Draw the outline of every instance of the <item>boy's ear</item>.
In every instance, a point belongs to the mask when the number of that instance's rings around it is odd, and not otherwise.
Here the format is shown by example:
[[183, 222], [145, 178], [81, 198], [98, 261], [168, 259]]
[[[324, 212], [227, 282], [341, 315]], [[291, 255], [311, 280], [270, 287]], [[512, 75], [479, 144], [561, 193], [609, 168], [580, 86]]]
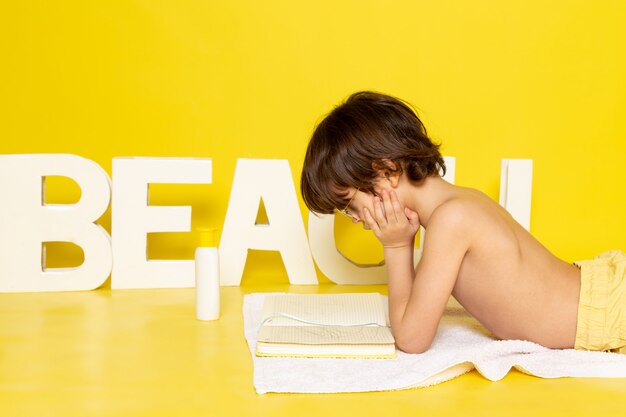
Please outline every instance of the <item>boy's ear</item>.
[[378, 172], [378, 176], [382, 179], [388, 180], [394, 188], [397, 184], [399, 180], [400, 175], [400, 171], [397, 165], [392, 161], [388, 159], [384, 159], [379, 161], [373, 161], [372, 164], [373, 169]]

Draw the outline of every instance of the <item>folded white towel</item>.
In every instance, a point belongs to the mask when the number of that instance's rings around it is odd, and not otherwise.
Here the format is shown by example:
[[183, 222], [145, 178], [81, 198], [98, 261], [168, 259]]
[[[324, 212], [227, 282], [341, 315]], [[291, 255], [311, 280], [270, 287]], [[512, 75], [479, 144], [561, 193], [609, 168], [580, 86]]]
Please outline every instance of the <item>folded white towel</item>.
[[612, 353], [550, 349], [531, 342], [518, 340], [496, 340], [472, 317], [456, 303], [450, 303], [442, 319], [435, 339], [430, 349], [422, 354], [409, 354], [399, 351], [396, 359], [347, 359], [258, 357], [254, 355], [263, 302], [266, 293], [245, 294], [243, 307], [244, 331], [254, 363], [254, 385], [257, 393], [278, 392], [315, 393], [359, 392], [403, 389], [433, 385], [453, 378], [476, 368], [480, 374], [492, 381], [501, 380], [513, 366], [522, 372], [544, 378], [573, 377], [626, 377], [626, 355]]

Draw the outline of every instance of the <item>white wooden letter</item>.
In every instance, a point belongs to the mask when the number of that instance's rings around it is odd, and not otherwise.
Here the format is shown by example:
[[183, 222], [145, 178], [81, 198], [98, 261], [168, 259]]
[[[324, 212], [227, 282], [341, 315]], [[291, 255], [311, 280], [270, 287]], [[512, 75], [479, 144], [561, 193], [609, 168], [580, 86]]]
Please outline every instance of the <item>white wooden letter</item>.
[[511, 214], [513, 218], [523, 226], [526, 230], [530, 230], [531, 195], [532, 191], [532, 183], [533, 161], [530, 159], [503, 159], [501, 167], [500, 194], [500, 204]]
[[456, 157], [446, 157], [448, 156], [444, 157], [444, 161], [446, 166], [446, 173], [443, 177], [443, 179], [452, 184], [456, 183], [455, 182], [456, 161]]
[[[93, 223], [107, 210], [110, 199], [110, 182], [107, 174], [96, 162], [75, 155], [63, 154], [0, 155], [0, 194], [2, 198], [0, 205], [0, 292], [34, 292], [90, 290], [99, 287], [107, 278], [111, 270], [112, 261], [110, 237], [101, 226]], [[73, 268], [45, 268], [45, 260], [42, 251], [43, 243], [52, 241], [71, 242], [82, 248], [84, 255], [84, 264]], [[45, 204], [45, 176], [65, 176], [75, 181], [81, 189], [81, 199], [75, 204]]]
[[378, 264], [362, 264], [354, 262], [341, 253], [336, 246], [334, 230], [335, 214], [325, 215], [324, 214], [318, 215], [309, 211], [308, 220], [308, 229], [310, 250], [318, 267], [325, 276], [332, 281], [338, 284], [353, 284], [366, 285], [383, 284], [387, 282], [387, 270], [386, 265], [382, 262]]
[[212, 159], [176, 158], [113, 158], [112, 237], [112, 242], [114, 259], [112, 278], [112, 289], [131, 288], [170, 288], [193, 287], [195, 284], [193, 260], [159, 260], [147, 261], [147, 232], [189, 232], [191, 227], [191, 206], [149, 206], [148, 184], [153, 183], [176, 184], [210, 184], [212, 180]]
[[[317, 284], [317, 278], [298, 204], [291, 172], [288, 161], [284, 160], [238, 159], [219, 249], [220, 257], [221, 285], [239, 285], [241, 280], [247, 256], [248, 249], [280, 251], [291, 284]], [[269, 224], [255, 225], [261, 198], [264, 202]]]

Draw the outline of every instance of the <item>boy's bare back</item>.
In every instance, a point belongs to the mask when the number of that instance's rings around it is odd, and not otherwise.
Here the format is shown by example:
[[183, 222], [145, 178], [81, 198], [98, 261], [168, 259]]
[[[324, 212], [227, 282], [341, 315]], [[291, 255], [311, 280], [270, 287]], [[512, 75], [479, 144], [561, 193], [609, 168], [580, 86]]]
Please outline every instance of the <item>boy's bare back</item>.
[[575, 340], [577, 313], [580, 285], [580, 272], [578, 268], [555, 257], [537, 240], [514, 220], [508, 212], [483, 193], [473, 189], [451, 186], [455, 210], [459, 211], [458, 215], [469, 220], [463, 225], [468, 237], [469, 245], [461, 263], [452, 294], [464, 307], [498, 338], [529, 340], [551, 348], [573, 348]]

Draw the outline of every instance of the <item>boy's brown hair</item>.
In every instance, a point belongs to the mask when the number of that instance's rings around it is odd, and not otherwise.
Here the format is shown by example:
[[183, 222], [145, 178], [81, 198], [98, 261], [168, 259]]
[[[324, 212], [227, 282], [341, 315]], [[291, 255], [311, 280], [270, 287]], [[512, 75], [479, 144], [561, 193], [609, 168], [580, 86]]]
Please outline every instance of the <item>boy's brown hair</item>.
[[379, 176], [381, 168], [393, 171], [389, 165], [385, 164], [385, 160], [393, 161], [399, 173], [406, 172], [410, 180], [418, 182], [431, 175], [445, 175], [445, 162], [439, 151], [439, 145], [433, 143], [427, 135], [426, 129], [409, 104], [395, 97], [370, 91], [361, 91], [350, 95], [345, 102], [335, 107], [316, 127], [308, 146], [301, 176], [301, 192], [305, 203], [311, 211], [323, 214], [332, 214], [335, 209], [344, 207], [348, 202], [344, 191], [351, 187], [374, 194], [374, 183]]

